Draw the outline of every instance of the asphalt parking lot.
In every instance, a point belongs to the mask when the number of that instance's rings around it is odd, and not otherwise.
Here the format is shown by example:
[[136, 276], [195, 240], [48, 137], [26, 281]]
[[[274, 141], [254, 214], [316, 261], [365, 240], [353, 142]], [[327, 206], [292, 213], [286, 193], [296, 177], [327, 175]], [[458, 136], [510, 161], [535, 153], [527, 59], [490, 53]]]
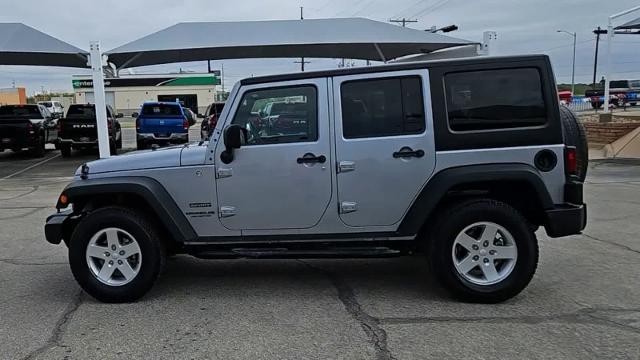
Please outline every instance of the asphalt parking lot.
[[12, 359], [111, 358], [175, 358], [390, 359], [467, 358], [640, 359], [640, 162], [610, 161], [592, 162], [585, 193], [589, 208], [589, 224], [584, 235], [553, 240], [540, 233], [541, 259], [535, 279], [520, 296], [499, 305], [464, 304], [452, 300], [429, 280], [424, 260], [418, 256], [378, 260], [200, 260], [185, 256], [171, 258], [158, 284], [138, 304], [102, 305], [83, 293], [73, 279], [67, 263], [66, 247], [47, 244], [43, 234], [43, 221], [53, 210], [54, 201], [78, 165], [97, 156], [93, 153], [81, 153], [67, 160], [60, 157], [52, 150], [43, 159], [32, 159], [25, 155], [7, 152], [0, 154], [0, 358]]

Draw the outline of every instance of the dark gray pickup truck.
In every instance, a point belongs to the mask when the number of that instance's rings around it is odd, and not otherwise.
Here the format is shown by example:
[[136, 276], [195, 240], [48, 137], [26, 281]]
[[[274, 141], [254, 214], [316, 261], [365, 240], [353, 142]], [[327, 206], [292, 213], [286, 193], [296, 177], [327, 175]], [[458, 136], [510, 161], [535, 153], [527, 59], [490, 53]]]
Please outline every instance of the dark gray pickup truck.
[[[74, 104], [70, 105], [65, 118], [59, 120], [59, 131], [57, 143], [63, 157], [67, 157], [71, 156], [71, 149], [78, 149], [98, 147], [97, 132], [97, 123], [94, 104]], [[120, 114], [116, 114], [111, 106], [107, 104], [107, 120], [109, 136], [110, 151], [112, 155], [116, 155], [118, 149], [122, 148], [121, 126], [117, 119], [123, 116]]]
[[0, 106], [0, 152], [9, 149], [15, 151], [19, 151], [23, 149], [28, 148], [34, 156], [41, 157], [45, 155], [45, 144], [55, 142], [58, 136], [57, 121], [43, 105], [37, 105], [26, 104], [24, 105], [10, 105]]

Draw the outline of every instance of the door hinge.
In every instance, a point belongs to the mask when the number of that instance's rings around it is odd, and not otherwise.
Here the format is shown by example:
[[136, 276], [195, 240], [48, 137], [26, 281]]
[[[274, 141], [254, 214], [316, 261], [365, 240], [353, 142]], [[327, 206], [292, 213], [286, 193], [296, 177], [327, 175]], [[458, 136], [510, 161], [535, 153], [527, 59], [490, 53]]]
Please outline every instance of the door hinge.
[[353, 171], [355, 170], [355, 162], [351, 161], [341, 161], [338, 163], [337, 172], [340, 173], [341, 173]]
[[218, 168], [216, 172], [216, 178], [219, 179], [223, 178], [230, 177], [233, 175], [233, 171], [232, 168]]
[[230, 217], [236, 215], [236, 211], [235, 207], [231, 206], [221, 206], [219, 210], [220, 217]]
[[344, 214], [354, 212], [358, 210], [358, 207], [356, 202], [344, 201], [340, 203], [340, 213]]

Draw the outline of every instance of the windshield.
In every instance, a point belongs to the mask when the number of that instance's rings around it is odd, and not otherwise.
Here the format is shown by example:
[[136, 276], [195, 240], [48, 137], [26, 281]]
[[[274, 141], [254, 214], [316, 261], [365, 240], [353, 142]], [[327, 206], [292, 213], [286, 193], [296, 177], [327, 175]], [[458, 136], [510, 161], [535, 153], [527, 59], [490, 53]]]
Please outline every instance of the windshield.
[[163, 117], [170, 117], [183, 116], [179, 105], [165, 104], [144, 104], [140, 114], [144, 116]]
[[0, 106], [0, 117], [26, 117], [36, 119], [42, 119], [42, 115], [39, 110], [37, 105], [9, 105], [7, 106]]

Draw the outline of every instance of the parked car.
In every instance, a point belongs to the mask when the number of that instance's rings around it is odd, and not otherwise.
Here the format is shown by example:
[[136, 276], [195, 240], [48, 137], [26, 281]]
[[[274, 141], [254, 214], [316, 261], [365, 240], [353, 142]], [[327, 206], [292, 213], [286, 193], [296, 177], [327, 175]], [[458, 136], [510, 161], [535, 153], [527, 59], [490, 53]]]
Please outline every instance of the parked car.
[[210, 131], [216, 127], [219, 117], [223, 109], [225, 103], [212, 103], [207, 107], [203, 116], [203, 120], [201, 123], [201, 140], [207, 140], [210, 132]]
[[[626, 105], [635, 106], [640, 100], [640, 80], [612, 80], [609, 85], [610, 93], [610, 104], [620, 107]], [[590, 98], [591, 104], [594, 109], [600, 108], [604, 103], [604, 94], [605, 92], [603, 88], [585, 90], [585, 96]]]
[[[66, 117], [58, 121], [59, 130], [57, 143], [63, 157], [70, 157], [73, 150], [98, 147], [97, 119], [94, 104], [74, 104], [69, 106]], [[122, 114], [116, 114], [113, 108], [109, 104], [106, 107], [110, 151], [111, 155], [117, 155], [117, 149], [122, 149], [122, 138], [121, 125], [117, 119], [122, 117]]]
[[0, 106], [0, 151], [7, 149], [19, 151], [27, 147], [34, 156], [41, 157], [45, 155], [45, 143], [54, 143], [57, 138], [57, 121], [43, 105], [29, 105], [8, 105]]
[[[428, 260], [431, 274], [455, 296], [466, 301], [493, 303], [508, 299], [523, 291], [534, 275], [539, 257], [536, 229], [544, 226], [547, 236], [554, 238], [580, 233], [587, 222], [582, 190], [588, 162], [583, 130], [569, 108], [559, 106], [551, 64], [547, 55], [454, 59], [250, 78], [240, 81], [231, 92], [228, 107], [210, 141], [90, 162], [77, 169], [74, 181], [63, 190], [55, 206], [59, 212], [48, 217], [44, 232], [49, 243], [67, 243], [71, 270], [81, 287], [90, 295], [104, 302], [129, 302], [140, 298], [153, 286], [164, 263], [165, 254], [186, 253], [201, 258], [253, 258], [386, 257], [422, 253]], [[296, 127], [292, 133], [267, 128], [254, 131], [253, 119], [257, 108], [280, 99], [295, 100]], [[163, 109], [154, 109], [151, 114], [164, 113]]]
[[184, 107], [182, 109], [184, 114], [188, 121], [189, 125], [189, 127], [195, 125], [197, 116], [191, 109]]
[[64, 107], [60, 102], [56, 101], [42, 101], [37, 103], [37, 104], [45, 106], [54, 118], [60, 118], [64, 116]]
[[136, 117], [137, 149], [145, 149], [151, 144], [187, 143], [188, 139], [188, 130], [191, 125], [189, 120], [186, 115], [182, 106], [176, 102], [147, 102], [143, 104], [139, 114], [136, 113], [132, 114]]

